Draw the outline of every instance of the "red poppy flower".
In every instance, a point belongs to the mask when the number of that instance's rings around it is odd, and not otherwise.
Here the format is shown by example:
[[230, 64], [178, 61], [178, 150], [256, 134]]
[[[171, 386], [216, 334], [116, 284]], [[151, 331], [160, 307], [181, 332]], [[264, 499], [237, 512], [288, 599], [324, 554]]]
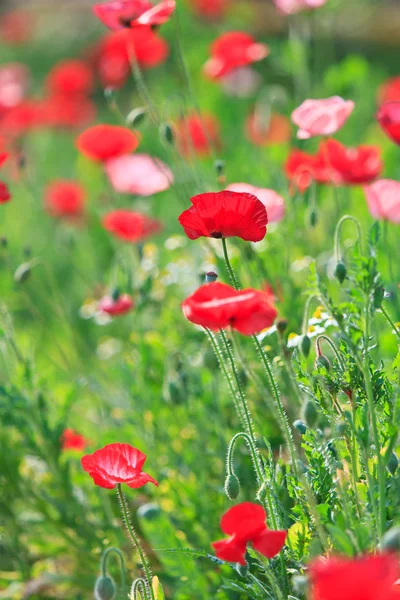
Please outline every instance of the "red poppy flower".
[[313, 156], [297, 149], [291, 151], [285, 165], [285, 171], [286, 175], [293, 185], [302, 193], [315, 181], [319, 183], [330, 183], [332, 179], [332, 171], [328, 166], [325, 158], [319, 152]]
[[265, 146], [276, 144], [282, 144], [288, 142], [291, 138], [291, 127], [289, 119], [281, 114], [273, 113], [266, 118], [264, 118], [256, 113], [252, 113], [248, 118], [246, 122], [246, 133], [247, 137], [254, 145]]
[[190, 4], [197, 15], [208, 20], [218, 20], [224, 17], [229, 9], [231, 5], [231, 0], [190, 0]]
[[93, 478], [94, 484], [107, 489], [114, 489], [117, 484], [125, 483], [131, 488], [139, 488], [150, 482], [158, 486], [157, 481], [147, 474], [142, 471], [143, 466], [146, 460], [146, 455], [128, 444], [114, 443], [108, 445], [92, 454], [84, 456], [81, 460], [82, 468]]
[[225, 190], [223, 191], [200, 194], [191, 198], [192, 206], [180, 215], [179, 220], [189, 238], [193, 240], [202, 237], [223, 238], [237, 236], [246, 241], [258, 242], [265, 237], [268, 220], [266, 208], [259, 199], [248, 193], [239, 193]]
[[201, 116], [196, 114], [192, 114], [182, 119], [177, 123], [176, 130], [177, 144], [181, 153], [185, 156], [189, 156], [193, 151], [199, 156], [205, 157], [211, 154], [213, 146], [218, 149], [221, 145], [219, 136], [220, 130], [219, 124], [216, 118], [212, 115], [206, 114]]
[[167, 42], [159, 36], [149, 27], [144, 26], [132, 29], [123, 29], [109, 34], [103, 39], [95, 52], [94, 60], [98, 70], [100, 79], [103, 85], [107, 87], [117, 88], [122, 86], [131, 72], [131, 61], [136, 60], [141, 68], [145, 69], [155, 67], [165, 61], [169, 52], [169, 48]]
[[84, 96], [90, 94], [93, 88], [94, 83], [94, 79], [92, 71], [86, 62], [79, 60], [65, 60], [59, 62], [52, 68], [47, 77], [46, 84], [48, 89], [51, 94], [67, 96]]
[[186, 318], [191, 322], [215, 331], [226, 328], [230, 326], [244, 335], [253, 335], [272, 325], [277, 315], [277, 312], [268, 294], [251, 288], [238, 291], [223, 283], [213, 282], [202, 286], [182, 303], [182, 309]]
[[207, 76], [213, 79], [219, 78], [227, 74], [233, 70], [263, 59], [269, 54], [269, 49], [265, 44], [257, 43], [252, 36], [243, 32], [229, 32], [222, 35], [214, 41], [211, 47], [211, 58], [205, 63], [204, 70]]
[[309, 570], [312, 589], [311, 594], [311, 600], [395, 600], [398, 596], [398, 592], [395, 592], [394, 585], [400, 574], [397, 556], [393, 554], [382, 554], [374, 556], [366, 556], [354, 559], [333, 557], [326, 560], [318, 559], [312, 563]]
[[382, 105], [377, 114], [376, 117], [381, 127], [391, 140], [400, 145], [400, 101], [398, 102], [387, 102]]
[[372, 146], [360, 146], [356, 148], [347, 148], [339, 142], [330, 138], [329, 140], [321, 143], [319, 153], [322, 157], [326, 156], [327, 167], [332, 169], [336, 173], [332, 176], [332, 180], [342, 184], [360, 184], [369, 183], [378, 177], [383, 168], [383, 163], [380, 154], [379, 148]]
[[17, 137], [21, 136], [43, 125], [45, 121], [43, 107], [42, 101], [26, 99], [16, 106], [12, 108], [6, 113], [1, 122], [1, 127], [2, 131], [6, 136]]
[[109, 213], [104, 216], [102, 222], [104, 228], [118, 238], [128, 242], [138, 242], [143, 240], [152, 235], [161, 231], [162, 227], [160, 222], [142, 214], [127, 210], [117, 210]]
[[0, 152], [0, 168], [7, 159], [9, 155], [8, 153], [4, 152]]
[[379, 87], [377, 96], [378, 104], [380, 105], [386, 102], [400, 102], [400, 76], [390, 78], [384, 83]]
[[115, 298], [112, 296], [104, 296], [98, 303], [97, 308], [99, 312], [106, 313], [111, 316], [117, 316], [125, 314], [133, 308], [134, 304], [132, 298], [127, 294], [123, 294]]
[[75, 129], [86, 125], [95, 119], [96, 113], [96, 107], [92, 101], [83, 96], [70, 96], [54, 95], [45, 99], [42, 104], [43, 112], [43, 120], [45, 125], [52, 128]]
[[5, 183], [0, 181], [0, 204], [4, 204], [11, 200], [11, 195], [9, 191], [8, 187]]
[[166, 22], [174, 11], [176, 7], [176, 0], [163, 0], [155, 5], [147, 0], [112, 0], [112, 1], [94, 5], [93, 10], [94, 14], [108, 27], [113, 30], [118, 30], [126, 27], [145, 26], [158, 26]]
[[85, 449], [87, 443], [85, 438], [81, 435], [72, 429], [68, 428], [64, 430], [64, 431], [61, 437], [62, 447], [64, 451], [69, 449], [73, 450], [82, 451]]
[[45, 192], [45, 197], [44, 201], [46, 210], [54, 217], [61, 217], [72, 218], [81, 216], [84, 210], [85, 196], [85, 191], [78, 182], [65, 180], [55, 180], [48, 185]]
[[212, 544], [215, 550], [217, 557], [228, 562], [237, 562], [246, 566], [245, 555], [247, 545], [251, 543], [254, 549], [268, 558], [272, 558], [281, 551], [285, 543], [287, 531], [283, 531], [269, 530], [265, 524], [266, 514], [264, 510], [260, 505], [248, 502], [244, 502], [229, 509], [223, 516], [220, 523], [221, 529], [225, 534], [231, 536], [227, 539], [217, 541]]
[[135, 150], [139, 143], [137, 135], [125, 127], [101, 124], [89, 128], [79, 135], [76, 141], [76, 145], [79, 151], [87, 157], [93, 160], [104, 162], [108, 160], [131, 152]]

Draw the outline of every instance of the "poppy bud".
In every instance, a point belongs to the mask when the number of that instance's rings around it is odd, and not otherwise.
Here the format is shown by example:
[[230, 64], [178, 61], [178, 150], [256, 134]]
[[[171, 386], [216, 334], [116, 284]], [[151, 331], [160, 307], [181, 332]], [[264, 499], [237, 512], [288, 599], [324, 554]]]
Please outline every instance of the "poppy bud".
[[224, 173], [225, 166], [225, 162], [221, 160], [216, 160], [214, 163], [214, 167], [216, 171], [218, 177], [220, 177], [225, 174]]
[[308, 584], [308, 579], [306, 576], [302, 575], [295, 575], [292, 580], [293, 586], [295, 593], [302, 596], [303, 595], [307, 592]]
[[160, 133], [161, 137], [170, 145], [174, 145], [174, 133], [171, 125], [167, 123], [166, 123], [162, 125], [161, 124]]
[[306, 335], [305, 334], [302, 338], [300, 346], [303, 354], [306, 358], [309, 356], [310, 351], [311, 347], [311, 343], [310, 338]]
[[276, 326], [278, 331], [281, 335], [284, 333], [287, 328], [288, 324], [288, 320], [283, 318], [279, 318], [276, 323]]
[[115, 287], [112, 292], [111, 296], [114, 302], [116, 302], [120, 296], [120, 291], [118, 287]]
[[214, 272], [207, 272], [205, 276], [206, 283], [211, 283], [215, 282], [218, 278], [218, 275]]
[[137, 513], [139, 517], [149, 521], [153, 521], [153, 520], [157, 519], [161, 512], [161, 511], [158, 505], [154, 503], [147, 503], [138, 508]]
[[397, 470], [399, 462], [397, 456], [393, 451], [390, 455], [388, 462], [387, 467], [390, 473], [394, 476]]
[[127, 125], [131, 127], [135, 127], [139, 125], [145, 120], [147, 112], [146, 108], [142, 107], [139, 107], [134, 109], [127, 115], [126, 120]]
[[385, 533], [382, 540], [382, 550], [391, 551], [400, 551], [400, 526], [395, 526]]
[[328, 371], [330, 370], [330, 362], [326, 356], [322, 354], [318, 356], [315, 362], [315, 369], [324, 368]]
[[18, 168], [22, 170], [23, 169], [25, 168], [26, 164], [26, 157], [24, 154], [20, 154], [18, 157]]
[[312, 228], [313, 228], [317, 225], [318, 219], [318, 212], [315, 210], [311, 210], [309, 216], [309, 223]]
[[204, 353], [203, 357], [203, 361], [205, 366], [209, 369], [213, 371], [217, 370], [219, 367], [219, 362], [215, 354], [212, 350], [208, 349]]
[[23, 283], [29, 278], [32, 268], [32, 266], [30, 262], [26, 262], [19, 265], [14, 274], [14, 281], [19, 284]]
[[307, 425], [301, 420], [297, 420], [293, 422], [293, 427], [295, 427], [301, 435], [305, 434], [307, 431]]
[[375, 288], [373, 296], [373, 303], [375, 308], [377, 309], [381, 307], [382, 300], [383, 300], [385, 295], [385, 291], [383, 287], [379, 287]]
[[303, 406], [303, 417], [305, 422], [309, 427], [313, 427], [315, 424], [318, 418], [318, 412], [315, 404], [313, 400], [309, 399], [307, 400], [306, 400]]
[[230, 500], [235, 500], [239, 494], [240, 490], [240, 484], [239, 480], [235, 474], [231, 472], [227, 477], [225, 481], [224, 489], [226, 494]]
[[338, 262], [335, 268], [334, 272], [334, 276], [336, 277], [340, 284], [342, 284], [347, 274], [347, 269], [343, 262]]
[[0, 240], [0, 247], [2, 248], [6, 248], [8, 244], [7, 238], [3, 237], [1, 237]]
[[116, 589], [115, 585], [113, 581], [110, 577], [106, 576], [101, 576], [96, 580], [94, 592], [96, 600], [114, 600], [116, 593]]

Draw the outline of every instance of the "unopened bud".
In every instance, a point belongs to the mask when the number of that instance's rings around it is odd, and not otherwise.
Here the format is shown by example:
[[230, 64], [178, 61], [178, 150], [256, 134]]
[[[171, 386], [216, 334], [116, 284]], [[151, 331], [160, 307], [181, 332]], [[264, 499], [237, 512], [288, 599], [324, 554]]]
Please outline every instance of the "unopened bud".
[[315, 362], [315, 369], [323, 368], [329, 371], [331, 366], [330, 363], [330, 362], [326, 356], [322, 354], [318, 356]]
[[315, 210], [311, 210], [309, 216], [309, 223], [312, 228], [313, 228], [317, 225], [318, 219], [318, 212]]
[[288, 324], [288, 320], [284, 318], [280, 318], [276, 321], [276, 325], [277, 331], [281, 334], [282, 334], [286, 331]]
[[1, 237], [0, 240], [0, 247], [3, 248], [7, 248], [8, 243], [7, 238], [3, 237]]
[[218, 275], [214, 272], [211, 271], [206, 273], [205, 278], [206, 283], [211, 283], [215, 282], [218, 278]]
[[120, 296], [120, 291], [118, 287], [115, 287], [112, 292], [111, 295], [112, 298], [114, 302], [116, 302]]
[[116, 593], [116, 589], [115, 585], [113, 581], [110, 577], [106, 576], [101, 576], [96, 580], [94, 592], [96, 600], [114, 600]]
[[138, 512], [137, 510], [138, 517], [150, 521], [156, 520], [160, 516], [161, 510], [157, 503], [146, 503], [139, 507]]
[[165, 140], [169, 145], [173, 145], [174, 143], [174, 134], [173, 129], [171, 125], [167, 123], [166, 123], [162, 125], [161, 124], [160, 131], [161, 138]]
[[31, 262], [26, 262], [21, 264], [17, 267], [17, 268], [14, 274], [14, 281], [19, 284], [25, 283], [31, 274], [32, 266]]
[[388, 462], [387, 467], [390, 473], [394, 476], [396, 473], [399, 463], [399, 461], [397, 455], [393, 452], [391, 452]]
[[315, 404], [313, 400], [309, 399], [307, 399], [304, 404], [303, 407], [303, 415], [305, 423], [310, 427], [314, 426], [318, 418], [318, 412]]
[[147, 111], [145, 107], [139, 107], [134, 109], [127, 115], [126, 120], [127, 125], [131, 127], [135, 127], [140, 125], [145, 120], [147, 113]]
[[238, 496], [240, 492], [240, 484], [239, 480], [235, 474], [231, 472], [226, 478], [224, 488], [226, 494], [230, 500], [235, 500]]
[[342, 284], [347, 274], [347, 269], [343, 262], [338, 262], [335, 268], [334, 272], [334, 276], [336, 277], [340, 284]]
[[216, 171], [218, 177], [224, 174], [225, 164], [225, 162], [221, 160], [216, 160], [214, 163], [214, 167]]
[[305, 434], [307, 430], [307, 426], [306, 425], [303, 421], [299, 420], [295, 420], [297, 421], [294, 421], [293, 426], [301, 435]]
[[383, 537], [381, 547], [382, 545], [382, 550], [391, 551], [400, 551], [400, 526], [395, 526], [385, 533]]
[[203, 358], [204, 365], [209, 369], [213, 371], [216, 371], [219, 367], [219, 362], [215, 354], [211, 349], [207, 349], [204, 353]]
[[380, 308], [385, 295], [385, 291], [383, 287], [376, 287], [374, 291], [373, 298], [373, 302], [374, 306], [376, 309]]
[[310, 338], [306, 335], [305, 334], [302, 338], [300, 346], [302, 352], [305, 357], [307, 358], [309, 355], [311, 347], [311, 342]]

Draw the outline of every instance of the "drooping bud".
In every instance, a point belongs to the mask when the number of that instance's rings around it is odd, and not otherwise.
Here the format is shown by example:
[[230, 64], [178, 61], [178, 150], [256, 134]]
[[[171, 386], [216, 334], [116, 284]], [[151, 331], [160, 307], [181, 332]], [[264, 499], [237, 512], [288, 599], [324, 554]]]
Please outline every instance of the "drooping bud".
[[286, 331], [288, 324], [288, 320], [284, 318], [279, 318], [276, 322], [276, 327], [278, 332], [282, 335]]
[[206, 273], [205, 278], [206, 283], [211, 283], [215, 282], [218, 278], [218, 275], [214, 272], [211, 271]]
[[305, 334], [302, 338], [300, 346], [302, 352], [305, 357], [307, 358], [309, 355], [311, 347], [311, 342], [310, 338], [306, 335]]
[[239, 480], [235, 474], [231, 472], [226, 478], [224, 488], [226, 494], [230, 500], [235, 500], [238, 496], [240, 492], [240, 484]]
[[373, 296], [373, 304], [376, 309], [380, 308], [385, 295], [385, 290], [382, 286], [375, 288]]
[[19, 265], [14, 273], [14, 281], [19, 284], [21, 284], [25, 282], [29, 277], [31, 273], [32, 267], [32, 266], [31, 262], [26, 262]]
[[334, 276], [336, 277], [340, 284], [342, 284], [347, 274], [347, 269], [343, 262], [338, 262], [335, 268], [334, 272]]
[[310, 211], [309, 216], [309, 223], [312, 228], [313, 228], [317, 225], [318, 219], [318, 212], [314, 209]]
[[204, 365], [209, 369], [213, 371], [217, 370], [219, 367], [219, 362], [215, 354], [211, 349], [207, 349], [204, 353], [203, 358]]
[[113, 581], [110, 577], [106, 576], [100, 576], [96, 581], [94, 590], [95, 600], [114, 600], [116, 593], [116, 589], [115, 585]]
[[116, 302], [120, 296], [120, 291], [118, 287], [115, 287], [112, 291], [111, 296], [114, 302]]
[[303, 407], [303, 417], [305, 422], [309, 427], [313, 427], [317, 421], [318, 417], [318, 412], [315, 404], [313, 400], [311, 399], [307, 399], [304, 404]]
[[8, 243], [7, 238], [3, 237], [1, 237], [0, 240], [0, 247], [3, 248], [7, 248]]
[[315, 365], [315, 369], [324, 368], [328, 371], [329, 371], [331, 366], [329, 360], [325, 355], [321, 354], [316, 358]]
[[385, 533], [382, 540], [382, 550], [391, 551], [400, 551], [400, 526], [395, 526]]
[[302, 435], [306, 433], [307, 431], [307, 425], [301, 420], [297, 420], [293, 422], [293, 427]]
[[225, 161], [221, 160], [216, 160], [214, 163], [214, 167], [216, 171], [218, 177], [222, 176], [224, 173], [225, 165]]
[[161, 512], [161, 510], [159, 506], [155, 503], [146, 503], [139, 507], [137, 513], [139, 517], [150, 521], [155, 520], [160, 516]]
[[167, 123], [164, 124], [160, 126], [160, 135], [162, 139], [166, 141], [169, 145], [173, 145], [174, 143], [174, 134], [173, 129], [171, 125]]
[[126, 118], [126, 124], [131, 127], [136, 127], [140, 125], [145, 120], [147, 113], [147, 111], [145, 107], [138, 107], [129, 112], [129, 113]]
[[399, 463], [399, 461], [397, 456], [393, 451], [390, 455], [388, 462], [387, 467], [390, 473], [394, 476], [396, 473]]

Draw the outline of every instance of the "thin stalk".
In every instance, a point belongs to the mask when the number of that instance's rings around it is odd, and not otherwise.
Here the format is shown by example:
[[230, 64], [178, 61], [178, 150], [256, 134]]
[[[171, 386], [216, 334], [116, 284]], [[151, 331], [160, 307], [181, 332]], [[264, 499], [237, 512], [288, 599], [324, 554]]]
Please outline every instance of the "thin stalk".
[[222, 238], [222, 245], [224, 257], [226, 265], [232, 284], [235, 288], [236, 290], [240, 290], [240, 286], [232, 267], [229, 258], [227, 248], [226, 238]]
[[137, 550], [140, 557], [143, 569], [145, 573], [148, 587], [152, 600], [156, 600], [152, 586], [152, 578], [151, 569], [146, 555], [141, 545], [140, 541], [132, 524], [127, 505], [126, 500], [122, 491], [121, 484], [117, 484], [117, 493], [119, 500], [123, 519], [130, 539], [135, 549]]
[[383, 306], [382, 304], [380, 307], [380, 309], [382, 312], [398, 338], [400, 341], [400, 331], [394, 322], [389, 314]]

